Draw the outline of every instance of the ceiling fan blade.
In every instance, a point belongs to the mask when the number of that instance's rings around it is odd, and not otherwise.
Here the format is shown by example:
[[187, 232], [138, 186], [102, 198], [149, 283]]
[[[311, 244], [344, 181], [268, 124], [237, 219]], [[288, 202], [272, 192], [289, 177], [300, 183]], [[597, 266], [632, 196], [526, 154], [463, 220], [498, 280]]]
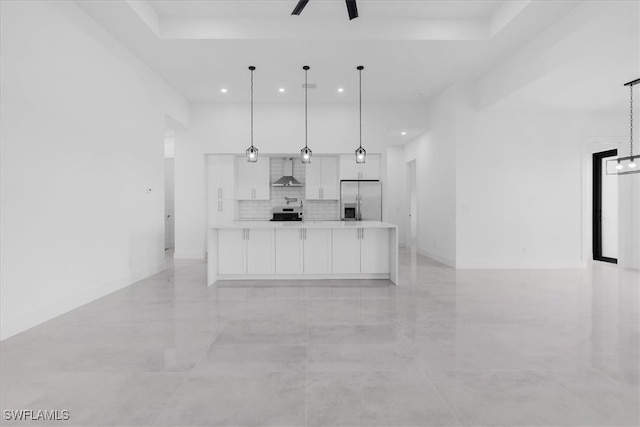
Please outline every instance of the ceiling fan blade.
[[346, 0], [346, 4], [349, 16], [349, 19], [352, 20], [358, 17], [358, 12], [357, 7], [356, 0]]
[[299, 0], [298, 4], [295, 7], [291, 14], [292, 15], [300, 15], [300, 14], [307, 4], [309, 0]]

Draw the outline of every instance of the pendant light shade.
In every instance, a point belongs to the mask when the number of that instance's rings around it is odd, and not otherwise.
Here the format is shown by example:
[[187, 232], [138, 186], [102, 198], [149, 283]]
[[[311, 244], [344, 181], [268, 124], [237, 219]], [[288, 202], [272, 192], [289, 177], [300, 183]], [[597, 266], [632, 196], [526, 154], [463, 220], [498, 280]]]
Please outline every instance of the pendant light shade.
[[359, 131], [360, 135], [359, 140], [359, 148], [355, 150], [356, 163], [365, 163], [366, 159], [366, 150], [362, 146], [362, 70], [365, 68], [362, 66], [358, 66], [357, 69], [359, 73]]
[[251, 143], [250, 147], [246, 150], [247, 162], [257, 162], [258, 158], [258, 149], [254, 147], [253, 142], [253, 82], [253, 73], [256, 68], [255, 66], [248, 66], [251, 74], [251, 92], [250, 115], [250, 143]]
[[302, 163], [311, 163], [312, 150], [306, 147], [301, 150], [301, 157]]
[[606, 173], [609, 174], [625, 175], [630, 174], [640, 173], [640, 169], [637, 164], [638, 155], [634, 155], [633, 146], [634, 142], [633, 129], [633, 88], [636, 84], [640, 83], [640, 79], [636, 79], [636, 80], [626, 83], [625, 86], [629, 86], [630, 90], [630, 112], [629, 116], [630, 124], [630, 137], [629, 148], [630, 146], [629, 156], [621, 157], [612, 160], [608, 160], [606, 164]]
[[252, 146], [246, 150], [247, 161], [250, 162], [257, 162], [258, 156], [258, 149]]
[[308, 119], [307, 121], [308, 113], [308, 87], [307, 74], [310, 67], [306, 65], [303, 68], [305, 75], [304, 92], [305, 90], [305, 147], [300, 151], [302, 163], [306, 164], [311, 163], [312, 150], [308, 148]]

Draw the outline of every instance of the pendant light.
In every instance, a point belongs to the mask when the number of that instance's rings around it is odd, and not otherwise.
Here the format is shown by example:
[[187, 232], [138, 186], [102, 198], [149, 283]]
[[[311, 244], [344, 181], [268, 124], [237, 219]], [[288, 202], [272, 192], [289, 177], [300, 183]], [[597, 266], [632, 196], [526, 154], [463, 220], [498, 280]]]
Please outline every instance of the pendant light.
[[[633, 149], [633, 95], [633, 88], [636, 84], [640, 83], [640, 79], [636, 79], [636, 80], [626, 83], [625, 86], [629, 86], [630, 90], [630, 113], [629, 117], [630, 121], [630, 147], [629, 156], [623, 157], [613, 160], [607, 162], [607, 169], [606, 167], [607, 174], [615, 174], [622, 175], [640, 173], [640, 167], [638, 167], [636, 161], [639, 156], [634, 154]], [[609, 168], [610, 163], [615, 163], [615, 169], [610, 167]]]
[[258, 149], [254, 147], [253, 142], [253, 92], [254, 94], [253, 87], [253, 73], [256, 68], [255, 66], [248, 66], [251, 73], [251, 101], [250, 112], [251, 110], [250, 117], [250, 140], [251, 144], [249, 148], [246, 150], [247, 162], [257, 162], [258, 158]]
[[366, 150], [362, 146], [362, 70], [365, 68], [362, 66], [358, 66], [357, 69], [359, 72], [359, 118], [360, 128], [359, 126], [360, 133], [359, 144], [359, 148], [355, 150], [356, 163], [365, 163], [366, 155]]
[[300, 151], [301, 155], [302, 163], [306, 164], [311, 163], [312, 150], [308, 149], [308, 122], [307, 118], [308, 106], [308, 89], [307, 74], [310, 67], [306, 65], [303, 68], [305, 75], [305, 81], [304, 85], [305, 95], [305, 147]]

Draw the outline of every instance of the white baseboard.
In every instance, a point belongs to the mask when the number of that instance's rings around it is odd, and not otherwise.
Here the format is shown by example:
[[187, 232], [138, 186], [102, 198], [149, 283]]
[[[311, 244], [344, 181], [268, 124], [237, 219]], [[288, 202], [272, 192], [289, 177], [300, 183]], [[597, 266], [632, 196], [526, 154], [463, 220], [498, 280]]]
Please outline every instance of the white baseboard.
[[315, 280], [338, 279], [356, 280], [369, 279], [377, 279], [390, 280], [390, 273], [382, 273], [368, 274], [360, 273], [358, 274], [281, 274], [259, 275], [251, 275], [243, 274], [239, 275], [235, 274], [231, 275], [218, 275], [215, 281], [209, 284], [211, 287], [216, 281], [229, 280]]
[[453, 268], [456, 268], [456, 261], [452, 259], [441, 256], [423, 249], [418, 248], [417, 253], [421, 255], [441, 263]]
[[60, 301], [50, 306], [0, 324], [0, 340], [4, 340], [8, 338], [54, 318], [95, 300], [128, 286], [138, 281], [162, 271], [167, 267], [164, 262], [153, 267], [135, 272], [127, 276], [99, 286], [88, 291], [74, 296], [63, 301]]
[[587, 262], [576, 260], [551, 260], [501, 259], [473, 259], [469, 260], [458, 260], [456, 268], [461, 269], [582, 269], [587, 268]]
[[204, 252], [174, 252], [174, 259], [195, 259], [200, 260], [205, 259], [206, 253]]

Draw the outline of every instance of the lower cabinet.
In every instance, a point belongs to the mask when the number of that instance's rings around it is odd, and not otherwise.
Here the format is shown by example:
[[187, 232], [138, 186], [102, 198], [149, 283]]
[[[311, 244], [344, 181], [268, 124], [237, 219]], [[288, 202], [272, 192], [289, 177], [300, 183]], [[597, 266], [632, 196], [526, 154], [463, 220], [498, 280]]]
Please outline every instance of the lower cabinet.
[[284, 275], [307, 274], [311, 275], [328, 274], [389, 274], [389, 230], [373, 228], [319, 228], [263, 229], [259, 228], [247, 229], [218, 229], [218, 272], [222, 275], [259, 275], [280, 274]]
[[360, 243], [361, 261], [360, 265], [362, 273], [378, 274], [389, 273], [389, 229], [373, 228], [362, 228], [360, 236]]
[[274, 259], [273, 248], [274, 230], [270, 229], [220, 229], [218, 237], [219, 246], [218, 255], [219, 274], [274, 274]]
[[389, 233], [388, 229], [369, 228], [349, 228], [347, 229], [333, 229], [333, 273], [344, 274], [384, 274], [389, 273]]
[[219, 274], [242, 274], [246, 273], [245, 237], [245, 229], [219, 229], [218, 234], [218, 266]]
[[304, 245], [303, 262], [305, 274], [327, 274], [332, 272], [331, 260], [331, 242], [332, 240], [331, 229], [313, 228], [304, 229], [303, 238]]
[[274, 257], [273, 250], [274, 229], [246, 229], [247, 233], [246, 238], [246, 252], [247, 274], [274, 274]]
[[276, 274], [303, 274], [303, 248], [302, 229], [277, 229], [275, 232], [275, 245], [276, 257], [275, 264]]
[[302, 229], [279, 229], [275, 231], [276, 270], [276, 274], [327, 274], [331, 273], [331, 229]]
[[345, 274], [360, 273], [360, 228], [346, 228], [344, 229], [333, 229], [333, 241], [332, 245], [333, 267], [333, 273]]

